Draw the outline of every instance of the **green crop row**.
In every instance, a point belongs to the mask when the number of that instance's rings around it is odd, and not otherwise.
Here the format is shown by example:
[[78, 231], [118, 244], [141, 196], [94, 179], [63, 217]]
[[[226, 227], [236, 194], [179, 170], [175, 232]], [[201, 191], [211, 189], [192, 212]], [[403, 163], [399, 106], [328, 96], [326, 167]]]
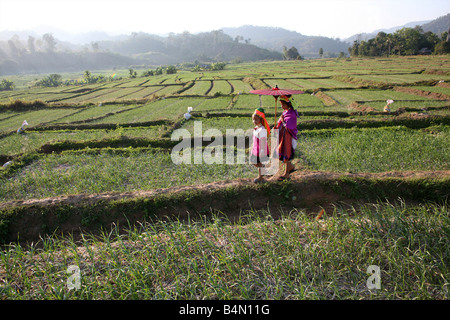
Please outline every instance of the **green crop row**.
[[6, 155], [11, 156], [38, 150], [45, 144], [53, 144], [57, 142], [68, 141], [81, 142], [96, 140], [106, 140], [118, 138], [124, 138], [128, 137], [133, 138], [158, 139], [166, 132], [167, 128], [164, 126], [149, 126], [151, 127], [137, 128], [131, 128], [117, 127], [114, 129], [80, 130], [64, 130], [52, 131], [48, 130], [44, 131], [29, 131], [24, 135], [14, 134], [0, 140], [1, 142], [0, 155]]
[[[248, 178], [255, 175], [255, 170], [250, 164], [227, 164], [226, 158], [218, 159], [220, 164], [207, 164], [204, 159], [200, 165], [195, 163], [179, 165], [174, 164], [169, 153], [165, 154], [149, 151], [144, 153], [136, 153], [126, 157], [109, 153], [92, 155], [80, 153], [49, 154], [1, 178], [0, 191], [4, 200], [11, 199], [47, 197], [70, 193], [89, 192], [126, 191], [217, 181], [241, 177]], [[450, 140], [448, 126], [424, 130], [413, 130], [402, 127], [382, 128], [348, 129], [306, 132], [299, 137], [295, 161], [300, 166], [308, 169], [343, 172], [373, 172], [415, 170], [448, 170], [450, 161]], [[143, 147], [150, 146], [159, 147], [151, 140], [134, 138], [129, 140], [118, 137], [111, 140], [99, 141], [95, 144], [81, 141], [77, 143], [68, 141], [48, 146], [46, 152], [79, 149], [88, 146], [92, 148], [116, 147]], [[169, 150], [179, 142], [174, 141], [169, 143]], [[166, 179], [159, 179], [163, 174]]]
[[303, 165], [307, 168], [316, 170], [335, 171], [363, 172], [403, 171], [450, 170], [450, 134], [449, 127], [445, 126], [432, 130], [413, 130], [400, 127], [365, 129], [345, 129], [328, 131], [326, 135], [317, 135], [313, 133], [303, 134], [299, 140], [298, 148]]
[[146, 152], [132, 153], [127, 156], [117, 155], [106, 153], [92, 155], [80, 153], [79, 154], [65, 153], [45, 156], [18, 171], [10, 179], [2, 178], [2, 184], [0, 193], [3, 201], [7, 200], [31, 198], [39, 198], [81, 193], [95, 193], [112, 191], [119, 192], [144, 190], [202, 183], [255, 176], [255, 172], [249, 165], [213, 165], [203, 164], [197, 165], [173, 164], [169, 153], [150, 151]]

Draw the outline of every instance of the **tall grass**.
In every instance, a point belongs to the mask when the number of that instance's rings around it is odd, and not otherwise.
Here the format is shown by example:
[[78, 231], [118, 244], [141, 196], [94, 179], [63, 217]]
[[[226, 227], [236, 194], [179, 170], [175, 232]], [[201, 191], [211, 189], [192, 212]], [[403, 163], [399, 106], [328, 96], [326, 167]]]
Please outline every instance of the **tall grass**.
[[[192, 220], [185, 222], [176, 220], [160, 221], [129, 229], [127, 235], [120, 235], [115, 228], [98, 238], [85, 235], [80, 243], [68, 238], [46, 238], [30, 247], [11, 245], [0, 252], [0, 298], [5, 299], [396, 299], [447, 299], [449, 279], [449, 219], [447, 207], [438, 205], [422, 205], [414, 207], [381, 203], [347, 211], [337, 208], [318, 221], [301, 211], [294, 210], [283, 214], [279, 220], [274, 220], [269, 211], [247, 212], [237, 221], [231, 222], [222, 212], [216, 212], [211, 219]], [[69, 290], [67, 269], [72, 265], [79, 267], [80, 287]], [[367, 286], [370, 275], [368, 266], [377, 266], [380, 270], [380, 289], [374, 289]]]
[[30, 198], [39, 198], [81, 193], [122, 192], [163, 188], [185, 185], [191, 185], [231, 179], [249, 178], [257, 174], [252, 165], [244, 164], [217, 164], [211, 165], [206, 163], [198, 164], [174, 164], [169, 152], [161, 152], [155, 149], [144, 152], [139, 150], [122, 153], [116, 153], [112, 150], [99, 153], [67, 152], [57, 155], [51, 155], [45, 156], [22, 169], [11, 177], [2, 177], [0, 185], [0, 201]]
[[357, 172], [375, 172], [413, 170], [448, 170], [450, 162], [450, 143], [448, 126], [435, 127], [435, 131], [429, 130], [414, 130], [403, 127], [350, 129], [343, 129], [316, 131], [306, 131], [300, 136], [297, 148], [302, 163], [308, 168], [319, 170]]
[[149, 126], [151, 127], [139, 128], [127, 128], [119, 127], [114, 130], [99, 129], [95, 130], [70, 130], [48, 131], [28, 131], [23, 135], [15, 134], [11, 135], [2, 139], [0, 147], [0, 155], [14, 155], [27, 152], [31, 152], [40, 148], [42, 145], [54, 143], [60, 141], [75, 141], [79, 142], [93, 140], [101, 140], [115, 138], [119, 138], [125, 136], [129, 138], [139, 138], [158, 139], [167, 129], [163, 126]]
[[[226, 180], [240, 178], [252, 178], [255, 174], [255, 170], [250, 164], [226, 164], [226, 151], [223, 152], [222, 164], [209, 164], [205, 162], [198, 164], [174, 164], [169, 152], [162, 153], [158, 150], [129, 150], [117, 152], [106, 149], [101, 152], [92, 152], [88, 150], [45, 155], [11, 175], [4, 175], [0, 180], [0, 200], [49, 197], [73, 193], [91, 193], [115, 191], [120, 192], [169, 187]], [[320, 130], [304, 131], [299, 138], [295, 160], [301, 168], [339, 172], [377, 172], [415, 170], [448, 170], [450, 161], [450, 143], [448, 126], [437, 126], [423, 130], [414, 130], [403, 127]], [[227, 119], [223, 117], [222, 121], [204, 121], [203, 132], [211, 127], [220, 128], [222, 133], [226, 133], [225, 128], [229, 128]], [[250, 119], [238, 118], [232, 121], [236, 128], [244, 127], [244, 133], [250, 126]], [[185, 127], [192, 131], [192, 122]], [[144, 134], [144, 130], [139, 130], [134, 134]], [[111, 131], [111, 135], [116, 135], [116, 131]], [[133, 130], [126, 129], [125, 134]]]

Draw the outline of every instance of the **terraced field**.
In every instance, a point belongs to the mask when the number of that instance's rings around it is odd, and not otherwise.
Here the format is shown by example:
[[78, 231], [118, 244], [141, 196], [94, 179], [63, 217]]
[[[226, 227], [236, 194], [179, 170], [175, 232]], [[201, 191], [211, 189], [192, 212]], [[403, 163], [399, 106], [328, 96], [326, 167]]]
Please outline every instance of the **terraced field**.
[[[329, 217], [360, 205], [382, 201], [400, 202], [410, 205], [433, 203], [442, 205], [447, 214], [450, 176], [450, 58], [446, 56], [419, 56], [376, 59], [333, 59], [229, 64], [224, 71], [198, 72], [179, 70], [177, 74], [118, 80], [106, 83], [42, 89], [21, 89], [0, 94], [0, 242], [37, 242], [47, 235], [64, 233], [79, 239], [84, 232], [98, 234], [116, 224], [134, 226], [149, 220], [167, 217], [183, 219], [213, 215], [218, 212], [228, 217], [238, 217], [248, 212], [269, 209], [274, 218], [294, 209], [311, 218], [323, 208]], [[213, 154], [214, 164], [194, 162], [196, 152], [205, 155], [211, 141], [225, 141], [227, 130], [252, 129], [251, 116], [255, 108], [263, 106], [271, 124], [275, 118], [274, 97], [249, 94], [254, 89], [275, 87], [304, 90], [304, 94], [294, 96], [294, 104], [299, 113], [299, 139], [294, 162], [297, 169], [290, 181], [276, 182], [277, 175], [267, 178], [267, 183], [255, 185], [252, 180], [258, 173], [250, 164], [225, 161], [225, 156], [235, 159], [240, 152], [248, 153], [248, 138], [244, 146], [235, 145], [231, 155], [216, 149]], [[183, 132], [192, 138], [192, 164], [175, 164], [170, 154], [180, 141], [175, 132]], [[202, 140], [196, 150], [194, 140], [208, 135], [207, 130], [214, 133], [212, 140]], [[440, 290], [449, 270], [432, 284]], [[15, 133], [25, 119], [29, 124], [24, 134]], [[382, 111], [388, 99], [394, 100], [389, 113]], [[192, 117], [187, 121], [184, 116], [190, 106]], [[195, 130], [195, 123], [201, 123], [201, 132]], [[448, 263], [448, 255], [440, 263]]]

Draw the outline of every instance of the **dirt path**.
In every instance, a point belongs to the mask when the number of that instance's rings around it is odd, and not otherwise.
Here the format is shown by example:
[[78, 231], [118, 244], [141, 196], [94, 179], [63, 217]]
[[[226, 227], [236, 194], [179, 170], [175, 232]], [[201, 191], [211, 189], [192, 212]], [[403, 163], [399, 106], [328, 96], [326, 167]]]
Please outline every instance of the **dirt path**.
[[[132, 192], [108, 192], [96, 194], [80, 194], [47, 198], [9, 201], [0, 203], [0, 210], [18, 206], [52, 206], [68, 204], [68, 205], [89, 204], [105, 200], [109, 201], [134, 198], [149, 198], [164, 194], [171, 194], [194, 190], [211, 192], [221, 189], [246, 185], [253, 186], [253, 179], [237, 179], [237, 180], [213, 182], [206, 184], [183, 186], [162, 189], [144, 190]], [[318, 171], [296, 171], [291, 174], [291, 182], [311, 182], [335, 180], [345, 178], [353, 179], [357, 178], [370, 179], [433, 179], [450, 178], [450, 170], [442, 171], [396, 171], [377, 173], [345, 173]], [[273, 177], [266, 180], [273, 182], [277, 177]]]
[[299, 170], [293, 173], [289, 182], [277, 182], [274, 175], [269, 183], [255, 184], [252, 179], [243, 179], [169, 188], [120, 193], [81, 194], [39, 199], [11, 201], [0, 203], [0, 243], [20, 242], [25, 243], [38, 242], [44, 235], [69, 234], [75, 239], [79, 239], [84, 232], [93, 235], [118, 225], [123, 232], [127, 232], [127, 227], [140, 225], [146, 221], [171, 217], [181, 220], [209, 216], [213, 213], [225, 214], [229, 219], [239, 218], [243, 214], [260, 210], [270, 210], [270, 214], [276, 219], [283, 212], [287, 213], [296, 208], [307, 214], [316, 215], [321, 210], [332, 214], [336, 208], [351, 209], [362, 204], [375, 203], [380, 200], [397, 202], [401, 198], [406, 204], [428, 201], [438, 202], [449, 197], [450, 183], [450, 170], [442, 171], [421, 171], [370, 173], [341, 173]]

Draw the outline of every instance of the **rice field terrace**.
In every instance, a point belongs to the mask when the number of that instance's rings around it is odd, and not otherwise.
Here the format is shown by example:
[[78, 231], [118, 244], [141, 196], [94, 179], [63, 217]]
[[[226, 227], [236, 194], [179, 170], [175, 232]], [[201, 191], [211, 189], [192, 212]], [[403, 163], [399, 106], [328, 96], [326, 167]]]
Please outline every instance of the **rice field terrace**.
[[[330, 59], [229, 64], [222, 71], [200, 71], [180, 70], [175, 74], [130, 78], [101, 83], [48, 88], [27, 88], [34, 76], [17, 76], [20, 84], [15, 91], [0, 91], [0, 244], [0, 299], [307, 299], [448, 299], [450, 250], [450, 231], [448, 201], [450, 186], [450, 60], [448, 56]], [[293, 163], [297, 169], [287, 181], [277, 182], [278, 173], [267, 178], [265, 183], [255, 184], [257, 169], [247, 162], [237, 161], [239, 157], [247, 158], [254, 108], [263, 107], [271, 125], [282, 112], [279, 105], [276, 116], [274, 97], [250, 94], [250, 90], [275, 87], [302, 90], [303, 94], [292, 96], [300, 117], [298, 122], [299, 138]], [[180, 132], [187, 136], [191, 147], [183, 150], [190, 163], [174, 163], [173, 151], [181, 141]], [[80, 279], [75, 289], [68, 279], [74, 266]], [[227, 146], [227, 131], [238, 133], [231, 143]], [[22, 134], [16, 133], [25, 119], [28, 124]], [[388, 113], [384, 111], [387, 100], [393, 100]], [[378, 280], [372, 287], [368, 281], [376, 276]], [[76, 79], [83, 73], [66, 75]], [[184, 118], [190, 107], [190, 119]]]

